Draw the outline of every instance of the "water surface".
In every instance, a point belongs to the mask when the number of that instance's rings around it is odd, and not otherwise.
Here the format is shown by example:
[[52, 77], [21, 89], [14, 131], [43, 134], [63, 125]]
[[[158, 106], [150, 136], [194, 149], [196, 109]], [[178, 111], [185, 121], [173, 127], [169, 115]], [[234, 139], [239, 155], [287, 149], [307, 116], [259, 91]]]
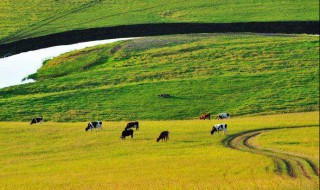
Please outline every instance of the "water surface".
[[97, 45], [110, 43], [118, 41], [131, 39], [133, 38], [120, 38], [116, 39], [102, 40], [96, 41], [86, 42], [68, 45], [64, 45], [51, 47], [22, 53], [15, 55], [3, 58], [0, 59], [0, 88], [31, 82], [34, 82], [34, 80], [30, 79], [22, 81], [27, 76], [34, 73], [41, 67], [44, 60], [53, 58], [67, 52]]

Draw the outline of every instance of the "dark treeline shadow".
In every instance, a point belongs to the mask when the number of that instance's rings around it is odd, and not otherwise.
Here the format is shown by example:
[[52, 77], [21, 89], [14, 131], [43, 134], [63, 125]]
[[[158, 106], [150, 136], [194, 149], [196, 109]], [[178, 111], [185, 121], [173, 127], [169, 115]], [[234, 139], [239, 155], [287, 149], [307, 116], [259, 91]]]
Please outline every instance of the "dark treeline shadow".
[[43, 36], [21, 40], [4, 44], [0, 44], [0, 57], [4, 57], [28, 51], [60, 45], [65, 45], [89, 41], [110, 39], [117, 38], [150, 36], [176, 34], [203, 33], [225, 33], [240, 32], [261, 33], [304, 34], [319, 34], [319, 21], [290, 21], [282, 22], [257, 22], [235, 23], [173, 23], [147, 24], [129, 25], [109, 27], [85, 29], [83, 30], [75, 30]]

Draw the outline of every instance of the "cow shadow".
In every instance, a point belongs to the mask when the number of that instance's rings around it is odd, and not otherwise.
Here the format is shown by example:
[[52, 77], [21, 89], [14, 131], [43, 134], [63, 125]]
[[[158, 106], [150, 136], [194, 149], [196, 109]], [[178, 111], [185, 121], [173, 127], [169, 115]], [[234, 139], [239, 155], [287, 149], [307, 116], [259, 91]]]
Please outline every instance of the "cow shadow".
[[176, 96], [170, 95], [170, 97], [166, 98], [162, 98], [158, 97], [159, 99], [166, 100], [178, 100], [189, 99], [187, 98]]

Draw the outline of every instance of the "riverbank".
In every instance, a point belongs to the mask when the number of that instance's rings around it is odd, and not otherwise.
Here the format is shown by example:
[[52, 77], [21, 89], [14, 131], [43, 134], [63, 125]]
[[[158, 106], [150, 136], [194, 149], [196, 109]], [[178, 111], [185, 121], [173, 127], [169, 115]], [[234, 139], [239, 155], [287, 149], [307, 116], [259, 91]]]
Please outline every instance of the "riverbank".
[[42, 66], [44, 61], [60, 55], [64, 53], [68, 52], [98, 45], [103, 44], [111, 43], [123, 40], [133, 39], [131, 38], [119, 38], [117, 39], [103, 40], [87, 42], [79, 43], [68, 45], [63, 45], [46, 48], [26, 52], [15, 55], [9, 56], [11, 57], [0, 58], [0, 89], [6, 87], [25, 83], [34, 82], [34, 79], [28, 79], [28, 76], [35, 73]]

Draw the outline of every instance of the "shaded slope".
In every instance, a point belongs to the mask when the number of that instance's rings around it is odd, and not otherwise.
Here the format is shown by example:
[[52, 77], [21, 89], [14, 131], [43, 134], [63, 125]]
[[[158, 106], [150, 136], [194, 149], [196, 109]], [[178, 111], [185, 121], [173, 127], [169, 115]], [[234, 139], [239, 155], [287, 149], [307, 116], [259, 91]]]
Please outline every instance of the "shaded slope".
[[274, 33], [297, 34], [319, 34], [319, 21], [299, 21], [285, 22], [282, 21], [278, 22], [254, 22], [232, 23], [188, 23], [171, 23], [149, 24], [144, 24], [128, 25], [100, 28], [95, 28], [80, 30], [76, 30], [59, 33], [33, 38], [29, 36], [30, 38], [9, 43], [2, 44], [0, 43], [0, 57], [8, 56], [19, 53], [53, 46], [72, 44], [81, 42], [127, 37], [139, 37], [163, 35], [176, 34], [205, 33], [251, 32], [252, 33]]

